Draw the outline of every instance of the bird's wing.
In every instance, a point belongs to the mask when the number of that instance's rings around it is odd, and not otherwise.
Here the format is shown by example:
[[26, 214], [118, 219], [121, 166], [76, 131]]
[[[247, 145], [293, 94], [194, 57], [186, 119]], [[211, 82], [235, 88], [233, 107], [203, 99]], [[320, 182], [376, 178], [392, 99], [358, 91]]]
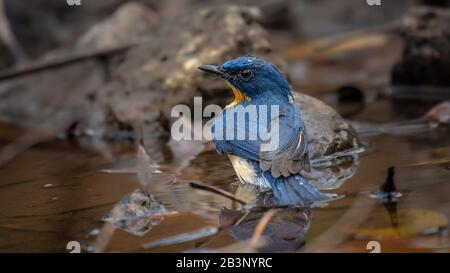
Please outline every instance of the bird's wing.
[[226, 111], [230, 111], [225, 109], [224, 113], [214, 121], [214, 123], [212, 127], [213, 143], [217, 151], [221, 154], [233, 154], [240, 157], [256, 161], [259, 161], [259, 152], [260, 142], [258, 138], [253, 140], [245, 139], [241, 140], [233, 139], [227, 139], [226, 135], [227, 129], [232, 131], [236, 136], [241, 135], [245, 135], [248, 131], [248, 126], [258, 126], [257, 118], [251, 117], [244, 122], [236, 120], [230, 124], [230, 122], [227, 123], [226, 115]]
[[297, 174], [302, 170], [309, 170], [310, 164], [308, 154], [305, 128], [299, 111], [294, 105], [289, 105], [281, 107], [279, 115], [273, 118], [269, 124], [268, 133], [269, 138], [262, 139], [260, 149], [260, 166], [264, 171], [271, 170], [272, 176], [277, 177], [283, 176], [287, 177], [293, 174]]
[[273, 117], [268, 124], [262, 124], [258, 118], [251, 117], [244, 122], [240, 121], [231, 122], [234, 127], [230, 130], [237, 135], [248, 133], [249, 126], [256, 125], [260, 134], [266, 131], [265, 135], [254, 140], [244, 139], [245, 140], [226, 139], [225, 134], [226, 128], [231, 126], [230, 121], [227, 125], [224, 116], [218, 118], [219, 123], [215, 121], [212, 128], [213, 138], [213, 142], [217, 151], [222, 154], [233, 154], [243, 158], [260, 162], [260, 167], [264, 170], [271, 170], [272, 175], [276, 178], [282, 175], [286, 177], [298, 173], [303, 169], [309, 170], [309, 159], [307, 151], [306, 139], [306, 135], [302, 120], [298, 109], [293, 105], [290, 104], [280, 107], [278, 114]]

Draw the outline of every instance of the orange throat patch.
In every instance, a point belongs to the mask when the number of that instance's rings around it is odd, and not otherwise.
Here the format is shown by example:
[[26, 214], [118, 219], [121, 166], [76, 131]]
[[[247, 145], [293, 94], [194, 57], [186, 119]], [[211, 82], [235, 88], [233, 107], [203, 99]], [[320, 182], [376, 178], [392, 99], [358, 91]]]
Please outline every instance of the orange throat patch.
[[229, 83], [227, 83], [234, 95], [234, 100], [229, 104], [225, 106], [225, 109], [228, 108], [232, 107], [243, 101], [248, 101], [252, 100], [241, 91], [231, 84]]

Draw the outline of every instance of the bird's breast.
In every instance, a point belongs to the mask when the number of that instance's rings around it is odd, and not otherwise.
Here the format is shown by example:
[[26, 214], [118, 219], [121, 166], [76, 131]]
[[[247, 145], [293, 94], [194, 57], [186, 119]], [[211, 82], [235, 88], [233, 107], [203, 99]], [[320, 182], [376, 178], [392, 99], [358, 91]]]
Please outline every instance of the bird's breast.
[[247, 183], [255, 185], [262, 187], [267, 187], [268, 185], [263, 176], [262, 177], [262, 172], [257, 162], [243, 158], [231, 154], [227, 154], [237, 175], [241, 183]]

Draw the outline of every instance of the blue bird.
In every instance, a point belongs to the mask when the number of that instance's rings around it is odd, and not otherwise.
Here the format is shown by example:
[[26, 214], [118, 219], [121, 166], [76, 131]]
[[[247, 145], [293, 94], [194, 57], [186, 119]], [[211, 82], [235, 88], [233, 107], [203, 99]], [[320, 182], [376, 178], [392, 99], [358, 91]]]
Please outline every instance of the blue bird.
[[300, 112], [293, 103], [292, 89], [283, 74], [272, 64], [253, 56], [244, 56], [227, 61], [222, 66], [210, 65], [202, 65], [198, 69], [218, 76], [227, 82], [234, 94], [234, 99], [214, 121], [212, 128], [213, 143], [217, 152], [221, 154], [227, 154], [241, 182], [253, 184], [262, 187], [270, 186], [279, 204], [284, 205], [292, 204], [306, 206], [318, 201], [330, 200], [330, 195], [321, 192], [311, 184], [299, 173], [303, 170], [309, 171], [310, 167], [304, 123]]

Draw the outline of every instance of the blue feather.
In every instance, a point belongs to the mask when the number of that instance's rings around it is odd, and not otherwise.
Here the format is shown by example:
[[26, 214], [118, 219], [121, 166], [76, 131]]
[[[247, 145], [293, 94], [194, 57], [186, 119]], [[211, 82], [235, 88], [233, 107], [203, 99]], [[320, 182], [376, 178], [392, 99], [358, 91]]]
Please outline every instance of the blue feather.
[[282, 178], [274, 178], [269, 171], [265, 171], [263, 174], [266, 180], [270, 185], [276, 198], [278, 203], [282, 205], [294, 204], [302, 206], [309, 206], [316, 202], [324, 201], [328, 200], [332, 198], [332, 196], [325, 194], [321, 192], [300, 175], [292, 175], [288, 177]]

